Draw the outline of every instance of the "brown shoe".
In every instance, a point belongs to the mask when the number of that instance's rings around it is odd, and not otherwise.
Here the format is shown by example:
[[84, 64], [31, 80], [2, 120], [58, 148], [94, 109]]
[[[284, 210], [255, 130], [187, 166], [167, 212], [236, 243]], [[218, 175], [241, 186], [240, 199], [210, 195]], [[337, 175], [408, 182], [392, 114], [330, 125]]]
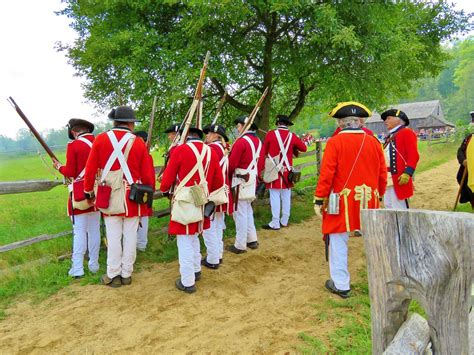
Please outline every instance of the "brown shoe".
[[113, 278], [112, 279], [107, 276], [107, 274], [103, 274], [105, 275], [102, 275], [101, 280], [102, 284], [115, 288], [121, 287], [122, 283], [120, 275]]
[[131, 276], [126, 278], [122, 277], [121, 278], [121, 285], [131, 285], [132, 281], [132, 277]]

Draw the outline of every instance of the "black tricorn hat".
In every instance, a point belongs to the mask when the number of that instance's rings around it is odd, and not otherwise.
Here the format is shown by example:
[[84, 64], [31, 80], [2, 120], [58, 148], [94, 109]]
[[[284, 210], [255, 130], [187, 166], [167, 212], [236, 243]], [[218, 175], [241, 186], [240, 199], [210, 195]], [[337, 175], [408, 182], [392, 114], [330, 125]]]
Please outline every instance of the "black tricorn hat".
[[134, 111], [131, 107], [127, 106], [120, 106], [115, 109], [112, 109], [110, 113], [108, 114], [108, 118], [115, 121], [124, 122], [137, 122], [138, 120], [135, 115]]
[[145, 131], [135, 131], [134, 134], [138, 137], [142, 138], [146, 143], [148, 139], [148, 133]]
[[349, 101], [351, 102], [344, 102], [338, 103], [336, 107], [328, 115], [335, 118], [343, 118], [351, 116], [356, 117], [367, 117], [371, 116], [371, 111], [364, 105], [357, 102]]
[[389, 109], [381, 114], [381, 118], [384, 122], [389, 116], [397, 117], [404, 121], [406, 127], [407, 126], [409, 125], [409, 119], [407, 115], [402, 111], [397, 109]]
[[174, 123], [170, 125], [164, 132], [164, 133], [168, 133], [177, 132], [179, 131], [180, 125], [176, 123]]
[[281, 123], [287, 126], [292, 126], [293, 124], [287, 115], [280, 115], [275, 116], [277, 117], [276, 122], [277, 126], [280, 122]]
[[224, 127], [216, 124], [214, 125], [211, 124], [203, 128], [203, 132], [206, 134], [210, 133], [208, 132], [213, 132], [218, 134], [222, 137], [224, 138], [225, 142], [228, 142], [229, 140], [226, 134], [226, 131]]
[[94, 125], [90, 122], [86, 120], [77, 118], [74, 118], [70, 119], [67, 125], [68, 131], [68, 135], [69, 139], [73, 140], [75, 138], [72, 134], [72, 128], [77, 126], [81, 126], [87, 129], [88, 133], [92, 133], [94, 130]]
[[472, 122], [474, 122], [474, 111], [471, 111], [470, 113]]
[[[239, 116], [234, 120], [234, 124], [237, 125], [239, 123], [243, 125], [245, 124], [246, 120], [249, 117], [245, 116]], [[256, 131], [258, 128], [258, 126], [254, 123], [253, 122], [249, 130]]]
[[[189, 133], [198, 134], [201, 140], [203, 138], [204, 134], [202, 130], [196, 127], [190, 127], [188, 131]], [[183, 131], [182, 129], [178, 131], [181, 133], [181, 135]]]

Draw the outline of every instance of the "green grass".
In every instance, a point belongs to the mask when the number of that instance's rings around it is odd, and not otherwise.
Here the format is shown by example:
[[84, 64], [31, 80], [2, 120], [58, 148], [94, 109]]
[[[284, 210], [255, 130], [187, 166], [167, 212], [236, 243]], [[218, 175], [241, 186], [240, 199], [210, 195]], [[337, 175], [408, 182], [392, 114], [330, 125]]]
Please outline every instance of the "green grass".
[[[457, 150], [461, 142], [455, 142], [441, 143], [429, 145], [428, 142], [422, 141], [424, 142], [419, 142], [418, 147], [420, 155], [420, 160], [417, 167], [416, 172], [419, 173], [433, 168], [451, 160], [456, 159]], [[453, 172], [453, 176], [455, 177], [456, 172]]]

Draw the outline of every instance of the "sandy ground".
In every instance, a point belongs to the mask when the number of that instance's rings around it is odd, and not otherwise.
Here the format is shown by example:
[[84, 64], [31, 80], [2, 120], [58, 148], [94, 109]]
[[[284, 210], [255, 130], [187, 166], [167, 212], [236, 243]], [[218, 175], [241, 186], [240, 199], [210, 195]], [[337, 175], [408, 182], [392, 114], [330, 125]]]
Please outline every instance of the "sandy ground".
[[[278, 232], [259, 231], [260, 249], [241, 255], [225, 254], [223, 266], [217, 270], [203, 270], [203, 279], [197, 283], [198, 292], [189, 296], [174, 289], [174, 282], [178, 275], [178, 262], [155, 265], [149, 270], [135, 274], [132, 286], [114, 289], [96, 285], [83, 286], [73, 285], [38, 305], [22, 302], [9, 311], [9, 316], [0, 323], [0, 354], [31, 353], [136, 353], [258, 353], [295, 353], [301, 343], [297, 336], [299, 332], [315, 333], [314, 304], [320, 304], [329, 297], [338, 297], [325, 292], [323, 285], [328, 275], [320, 233], [320, 223], [315, 217], [303, 223], [291, 226]], [[450, 209], [457, 191], [455, 176], [457, 163], [452, 161], [416, 177], [416, 196], [412, 201], [412, 208], [437, 209]], [[362, 238], [350, 238], [350, 270], [355, 282], [359, 270], [365, 267]], [[323, 333], [336, 327], [337, 323], [326, 323], [318, 326], [317, 332]]]

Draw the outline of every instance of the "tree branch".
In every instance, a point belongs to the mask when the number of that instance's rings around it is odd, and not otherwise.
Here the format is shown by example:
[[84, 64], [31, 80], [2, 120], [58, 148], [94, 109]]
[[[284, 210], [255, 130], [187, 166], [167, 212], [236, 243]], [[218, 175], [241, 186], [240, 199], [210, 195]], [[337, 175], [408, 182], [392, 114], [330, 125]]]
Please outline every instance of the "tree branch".
[[277, 30], [276, 29], [275, 36], [277, 37], [284, 32], [287, 32], [290, 27], [291, 27], [298, 22], [298, 19], [296, 18], [291, 21], [286, 23], [283, 25]]
[[252, 59], [249, 54], [246, 54], [246, 60], [251, 67], [255, 70], [260, 72], [263, 71], [263, 66], [261, 65], [256, 64]]
[[306, 97], [310, 91], [314, 90], [316, 86], [316, 84], [314, 83], [307, 87], [305, 86], [303, 78], [299, 78], [300, 85], [299, 92], [295, 106], [289, 116], [290, 120], [294, 120], [299, 114], [303, 108], [305, 104], [305, 101]]
[[[237, 109], [241, 111], [249, 113], [253, 110], [253, 106], [247, 105], [242, 103], [237, 100], [232, 96], [228, 94], [226, 101], [231, 105]], [[210, 78], [214, 86], [218, 91], [221, 96], [224, 94], [225, 90], [224, 86], [220, 83], [218, 79], [214, 77]]]

